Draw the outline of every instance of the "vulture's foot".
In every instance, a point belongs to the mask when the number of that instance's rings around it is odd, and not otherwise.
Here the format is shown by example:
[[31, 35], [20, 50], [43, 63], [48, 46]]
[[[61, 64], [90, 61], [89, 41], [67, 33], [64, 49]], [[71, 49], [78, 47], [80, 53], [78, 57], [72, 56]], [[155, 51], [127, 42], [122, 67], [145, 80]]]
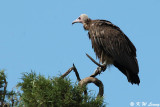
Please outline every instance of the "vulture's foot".
[[100, 67], [103, 72], [105, 71], [107, 67], [106, 63], [104, 63], [104, 65], [103, 63], [101, 67]]
[[105, 65], [100, 66], [102, 67], [97, 67], [97, 69], [95, 71], [90, 77], [94, 77], [98, 75], [99, 73], [100, 75], [102, 71], [103, 72], [106, 70], [107, 66]]
[[103, 69], [105, 68], [101, 67], [97, 67], [97, 70], [96, 70], [98, 74], [100, 74], [105, 71]]
[[97, 67], [97, 71], [99, 72], [100, 75], [100, 73], [105, 71], [107, 67], [106, 64], [104, 64], [100, 67]]

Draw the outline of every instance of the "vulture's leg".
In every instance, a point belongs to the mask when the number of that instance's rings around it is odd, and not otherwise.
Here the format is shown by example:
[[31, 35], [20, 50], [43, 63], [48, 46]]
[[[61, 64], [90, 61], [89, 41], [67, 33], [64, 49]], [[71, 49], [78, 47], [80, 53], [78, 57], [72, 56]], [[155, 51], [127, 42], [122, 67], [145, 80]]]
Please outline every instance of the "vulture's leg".
[[95, 71], [90, 77], [94, 77], [98, 75], [99, 74], [101, 74], [102, 70], [104, 72], [106, 70], [107, 66], [106, 60], [101, 66], [97, 67], [97, 69]]
[[106, 70], [107, 66], [106, 60], [101, 66], [97, 67], [98, 70], [101, 74], [102, 70], [104, 72]]
[[102, 65], [101, 70], [102, 68], [103, 73], [107, 68], [107, 62], [105, 61]]

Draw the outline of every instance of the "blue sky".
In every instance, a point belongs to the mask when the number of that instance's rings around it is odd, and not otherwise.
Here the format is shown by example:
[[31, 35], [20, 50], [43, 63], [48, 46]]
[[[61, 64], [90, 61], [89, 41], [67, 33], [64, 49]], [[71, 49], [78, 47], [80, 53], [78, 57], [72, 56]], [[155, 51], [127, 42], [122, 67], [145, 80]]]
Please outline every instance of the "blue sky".
[[[137, 49], [137, 57], [140, 69], [139, 75], [141, 80], [140, 86], [130, 84], [125, 76], [113, 66], [107, 69], [104, 73], [97, 77], [104, 83], [104, 94], [105, 102], [109, 103], [108, 107], [129, 107], [130, 102], [139, 102], [156, 103], [160, 104], [160, 84], [159, 86], [160, 78], [159, 66], [160, 54], [160, 13], [160, 0], [121, 0], [107, 0], [95, 1], [83, 0], [79, 1], [73, 0], [68, 0], [64, 1], [60, 0], [12, 0], [5, 1], [0, 0], [0, 5], [0, 70], [5, 69], [8, 79], [8, 90], [10, 90], [19, 82], [23, 72], [29, 72], [32, 70], [47, 76], [57, 76], [61, 73], [63, 73], [75, 63], [81, 77], [84, 78], [92, 74], [97, 66], [86, 57], [85, 52], [95, 58], [95, 54], [92, 49], [90, 40], [88, 39], [87, 32], [83, 30], [82, 24], [76, 24], [72, 26], [72, 21], [76, 19], [80, 14], [85, 13], [92, 19], [105, 19], [110, 21], [121, 28], [122, 30], [130, 39], [135, 45]], [[98, 91], [97, 87], [93, 85], [89, 85], [89, 89], [94, 90], [93, 93]], [[76, 81], [75, 73], [71, 73], [70, 77], [72, 81]]]

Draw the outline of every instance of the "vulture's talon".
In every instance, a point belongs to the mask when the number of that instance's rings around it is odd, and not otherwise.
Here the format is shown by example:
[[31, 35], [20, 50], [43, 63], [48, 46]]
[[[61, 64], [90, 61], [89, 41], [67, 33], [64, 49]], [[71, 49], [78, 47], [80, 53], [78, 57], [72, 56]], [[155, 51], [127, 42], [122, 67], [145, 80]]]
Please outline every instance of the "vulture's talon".
[[102, 69], [101, 67], [97, 67], [98, 72], [101, 73]]
[[105, 66], [101, 67], [102, 71], [104, 72], [106, 70], [107, 66], [103, 65]]

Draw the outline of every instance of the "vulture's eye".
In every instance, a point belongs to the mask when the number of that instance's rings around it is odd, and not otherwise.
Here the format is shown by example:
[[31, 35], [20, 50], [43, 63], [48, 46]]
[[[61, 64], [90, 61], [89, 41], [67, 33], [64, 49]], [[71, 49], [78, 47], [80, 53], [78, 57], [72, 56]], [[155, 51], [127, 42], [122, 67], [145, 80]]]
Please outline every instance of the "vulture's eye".
[[81, 17], [77, 18], [80, 19], [81, 19]]

